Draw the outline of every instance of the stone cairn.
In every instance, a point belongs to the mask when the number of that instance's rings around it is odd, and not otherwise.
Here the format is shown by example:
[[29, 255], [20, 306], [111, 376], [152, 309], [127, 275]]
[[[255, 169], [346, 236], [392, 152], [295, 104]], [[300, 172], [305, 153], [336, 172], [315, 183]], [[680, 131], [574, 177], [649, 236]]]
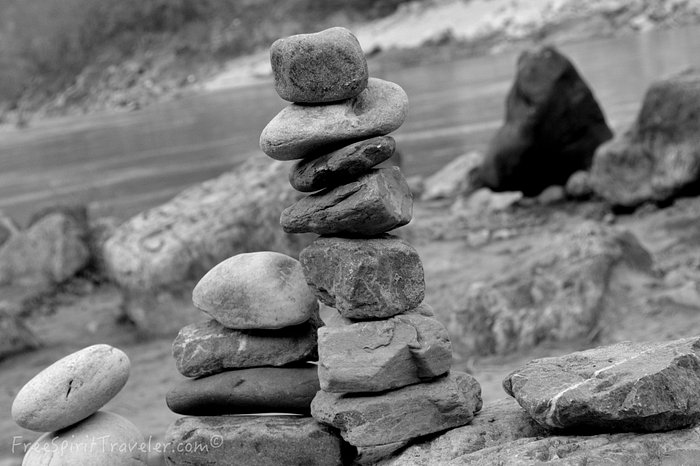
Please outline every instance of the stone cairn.
[[321, 389], [311, 402], [311, 414], [317, 421], [337, 428], [345, 440], [357, 449], [356, 463], [373, 463], [408, 443], [412, 439], [469, 423], [482, 406], [479, 383], [468, 374], [450, 371], [452, 357], [450, 341], [445, 327], [432, 317], [432, 310], [423, 302], [425, 289], [423, 266], [415, 249], [403, 239], [386, 233], [410, 222], [412, 215], [412, 194], [398, 167], [374, 168], [394, 154], [395, 140], [386, 135], [400, 127], [407, 115], [408, 97], [398, 84], [369, 77], [366, 60], [357, 38], [345, 28], [333, 28], [318, 33], [293, 36], [275, 41], [270, 52], [276, 92], [292, 104], [283, 109], [263, 130], [259, 144], [265, 153], [276, 160], [298, 160], [290, 172], [290, 182], [296, 190], [312, 193], [283, 211], [280, 224], [287, 233], [314, 233], [322, 235], [299, 254], [305, 280], [323, 304], [335, 309], [326, 309], [326, 326], [318, 329], [318, 377]]
[[[23, 466], [55, 465], [59, 466], [97, 464], [112, 465], [146, 465], [148, 456], [143, 435], [133, 423], [119, 415], [100, 409], [120, 392], [129, 378], [130, 362], [126, 354], [120, 350], [105, 344], [99, 344], [84, 348], [57, 361], [42, 371], [24, 385], [15, 397], [12, 407], [12, 417], [19, 426], [31, 430], [45, 433], [36, 440], [27, 451], [22, 462]], [[123, 449], [124, 445], [133, 445], [132, 449]]]
[[311, 401], [319, 389], [316, 366], [307, 362], [317, 358], [318, 301], [304, 279], [300, 263], [291, 257], [275, 252], [257, 252], [234, 256], [218, 264], [203, 277], [193, 290], [193, 303], [213, 319], [183, 327], [172, 345], [178, 371], [189, 379], [172, 389], [166, 396], [167, 405], [173, 412], [188, 416], [175, 421], [166, 432], [166, 461], [171, 465], [216, 464], [254, 465], [295, 464], [321, 465], [342, 463], [341, 442], [334, 431], [309, 417]]

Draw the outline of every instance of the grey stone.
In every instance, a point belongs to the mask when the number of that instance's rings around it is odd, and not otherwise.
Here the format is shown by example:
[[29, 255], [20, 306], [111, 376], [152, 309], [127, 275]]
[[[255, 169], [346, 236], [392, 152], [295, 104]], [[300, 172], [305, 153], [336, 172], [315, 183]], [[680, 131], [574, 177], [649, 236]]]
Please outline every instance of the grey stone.
[[376, 319], [390, 317], [417, 307], [423, 300], [425, 292], [424, 273], [420, 258], [414, 248], [404, 240], [390, 235], [386, 235], [378, 238], [364, 239], [321, 237], [300, 253], [300, 260], [307, 282], [316, 292], [318, 299], [327, 305], [336, 308], [343, 317], [354, 319]]
[[32, 332], [19, 317], [4, 310], [0, 309], [0, 361], [8, 357], [35, 349], [41, 345]]
[[566, 198], [566, 194], [563, 186], [554, 185], [546, 188], [537, 196], [537, 202], [542, 205], [554, 205], [563, 202]]
[[573, 199], [581, 200], [589, 198], [594, 193], [590, 185], [589, 173], [586, 171], [578, 171], [571, 175], [571, 176], [567, 182], [565, 188], [566, 195]]
[[515, 81], [507, 97], [505, 121], [492, 140], [477, 178], [484, 185], [496, 191], [521, 191], [527, 196], [535, 196], [549, 185], [564, 185], [572, 173], [590, 167], [594, 152], [598, 146], [612, 137], [612, 132], [606, 123], [604, 115], [590, 89], [569, 60], [552, 46], [546, 46], [523, 52], [518, 60]]
[[453, 198], [460, 194], [469, 193], [480, 186], [475, 186], [473, 178], [474, 174], [483, 162], [484, 156], [481, 152], [472, 151], [457, 157], [438, 171], [429, 177], [425, 179], [423, 183], [424, 187], [421, 197], [422, 200], [433, 200], [447, 198]]
[[633, 208], [646, 201], [664, 202], [683, 194], [688, 189], [694, 192], [700, 175], [700, 71], [690, 70], [667, 79], [656, 82], [648, 89], [636, 120], [625, 133], [599, 148], [596, 152], [590, 174], [591, 186], [596, 193], [613, 205]]
[[462, 301], [464, 307], [451, 315], [448, 325], [453, 345], [466, 354], [504, 354], [536, 346], [545, 342], [566, 341], [587, 338], [604, 330], [606, 321], [614, 320], [616, 290], [612, 290], [611, 283], [618, 278], [612, 272], [621, 272], [627, 268], [650, 274], [653, 263], [652, 256], [631, 233], [589, 221], [570, 232], [555, 235], [543, 248], [534, 251], [519, 264], [514, 264], [512, 270], [492, 281], [474, 283], [469, 286]]
[[313, 400], [311, 408], [312, 416], [321, 422], [329, 424], [339, 429], [344, 439], [354, 446], [365, 447], [390, 444], [403, 441], [467, 424], [482, 407], [481, 389], [477, 381], [470, 375], [459, 372], [453, 372], [445, 376], [430, 382], [407, 386], [399, 389], [372, 395], [348, 394], [344, 395], [320, 391]]
[[[302, 466], [339, 466], [343, 464], [345, 447], [336, 432], [310, 418], [302, 418], [286, 416], [214, 416], [210, 417], [187, 417], [179, 419], [167, 429], [165, 443], [179, 448], [169, 448], [166, 454], [168, 464], [175, 466], [214, 464], [261, 466], [279, 465]], [[210, 448], [195, 448], [199, 445]]]
[[676, 429], [692, 425], [700, 420], [700, 337], [695, 337], [663, 343], [635, 343], [626, 342], [574, 353], [568, 355], [534, 360], [507, 376], [503, 382], [504, 388], [538, 422], [544, 426], [563, 429], [589, 429], [599, 432], [630, 431], [660, 431]]
[[374, 236], [391, 230], [409, 223], [412, 217], [412, 195], [406, 182], [398, 168], [373, 169], [356, 181], [307, 196], [285, 209], [281, 214], [280, 223], [287, 233], [302, 233], [311, 232], [323, 235], [353, 235]]
[[389, 136], [380, 136], [349, 145], [335, 151], [320, 156], [316, 158], [302, 160], [296, 163], [290, 173], [289, 179], [292, 186], [297, 190], [304, 192], [311, 192], [352, 182], [359, 176], [365, 173], [375, 166], [390, 158], [395, 150], [395, 140]]
[[0, 248], [11, 237], [19, 233], [20, 229], [16, 223], [11, 217], [7, 216], [4, 212], [0, 211]]
[[534, 442], [539, 438], [548, 435], [550, 431], [539, 424], [510, 397], [484, 404], [483, 408], [474, 418], [470, 424], [447, 431], [437, 436], [418, 441], [396, 455], [380, 463], [383, 466], [421, 466], [442, 465], [465, 455], [487, 448], [498, 446], [522, 438], [527, 438]]
[[306, 283], [299, 261], [280, 253], [265, 251], [239, 254], [225, 260], [214, 267], [198, 282], [192, 293], [192, 300], [196, 307], [205, 312], [226, 327], [237, 329], [276, 329], [304, 323], [318, 312], [318, 304], [313, 292]]
[[260, 148], [269, 156], [278, 160], [289, 160], [316, 157], [351, 143], [377, 136], [383, 136], [399, 128], [406, 118], [408, 107], [408, 97], [401, 87], [394, 83], [374, 78], [370, 78], [366, 89], [354, 98], [327, 105], [308, 105], [292, 104], [282, 110], [263, 130], [260, 139]]
[[214, 320], [187, 325], [179, 333], [173, 344], [173, 354], [178, 372], [187, 377], [197, 377], [214, 374], [229, 369], [265, 366], [281, 366], [296, 361], [316, 359], [317, 323], [309, 321], [299, 325], [278, 330], [251, 330], [247, 331], [228, 329]]
[[306, 364], [298, 367], [286, 367], [282, 368], [262, 367], [227, 371], [201, 378], [185, 380], [169, 391], [166, 397], [166, 403], [171, 410], [179, 414], [201, 416], [216, 416], [224, 414], [242, 414], [274, 412], [278, 413], [309, 414], [311, 402], [319, 388], [316, 365]]
[[451, 347], [447, 331], [441, 323], [434, 319], [417, 314], [408, 314], [393, 317], [387, 320], [363, 322], [342, 326], [320, 328], [318, 333], [319, 355], [319, 368], [318, 373], [321, 389], [328, 392], [374, 392], [393, 389], [431, 379], [448, 372], [452, 361]]
[[281, 98], [292, 102], [303, 103], [324, 103], [353, 98], [366, 88], [368, 80], [368, 71], [366, 59], [357, 38], [347, 29], [340, 27], [335, 27], [316, 33], [295, 35], [277, 40], [271, 46], [270, 53], [275, 89]]

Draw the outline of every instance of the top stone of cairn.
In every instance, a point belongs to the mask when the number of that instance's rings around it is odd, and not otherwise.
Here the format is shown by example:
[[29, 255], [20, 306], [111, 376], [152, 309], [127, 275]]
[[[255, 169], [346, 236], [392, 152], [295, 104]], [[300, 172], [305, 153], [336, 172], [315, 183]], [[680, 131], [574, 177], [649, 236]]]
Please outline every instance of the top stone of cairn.
[[275, 89], [281, 98], [296, 103], [327, 103], [356, 97], [368, 84], [368, 71], [366, 59], [357, 38], [347, 29], [340, 27], [335, 27], [316, 33], [295, 35], [277, 40], [271, 47], [270, 53]]

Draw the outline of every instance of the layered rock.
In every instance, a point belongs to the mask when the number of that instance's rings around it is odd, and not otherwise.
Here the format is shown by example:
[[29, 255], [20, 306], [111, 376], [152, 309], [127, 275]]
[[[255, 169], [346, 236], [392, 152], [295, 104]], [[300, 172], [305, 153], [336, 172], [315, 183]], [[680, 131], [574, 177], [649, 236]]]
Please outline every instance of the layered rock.
[[550, 185], [565, 185], [570, 175], [579, 170], [590, 168], [594, 152], [598, 146], [612, 137], [612, 133], [592, 92], [570, 61], [553, 47], [546, 46], [541, 48], [524, 52], [518, 59], [515, 81], [507, 97], [505, 121], [492, 140], [478, 175], [479, 182], [496, 191], [521, 191], [528, 196], [535, 196]]
[[700, 172], [700, 73], [696, 70], [690, 70], [654, 83], [647, 91], [640, 111], [631, 127], [623, 134], [599, 148], [595, 155], [591, 169], [590, 182], [594, 191], [613, 205], [631, 208], [648, 201], [665, 202], [687, 192], [696, 193]]

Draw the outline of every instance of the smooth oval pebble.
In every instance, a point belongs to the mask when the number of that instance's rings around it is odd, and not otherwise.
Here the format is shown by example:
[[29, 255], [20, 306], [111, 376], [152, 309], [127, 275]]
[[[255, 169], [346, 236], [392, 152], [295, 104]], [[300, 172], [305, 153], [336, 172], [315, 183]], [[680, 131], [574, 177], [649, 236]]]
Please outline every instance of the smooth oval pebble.
[[357, 96], [367, 86], [368, 78], [367, 62], [358, 40], [350, 31], [342, 27], [334, 27], [317, 33], [296, 35], [280, 39], [273, 43], [270, 50], [270, 56], [276, 91], [281, 98], [291, 102], [306, 103], [324, 103], [347, 99]]
[[145, 466], [147, 462], [147, 454], [144, 436], [135, 425], [125, 418], [110, 412], [99, 411], [77, 424], [58, 431], [45, 433], [34, 442], [25, 455], [21, 466]]
[[286, 107], [271, 120], [261, 133], [260, 148], [269, 156], [278, 160], [290, 160], [316, 157], [355, 142], [377, 136], [383, 136], [399, 128], [406, 118], [408, 110], [408, 97], [402, 88], [394, 83], [375, 78], [369, 78], [367, 88], [354, 98], [327, 105], [308, 105], [292, 104]]
[[99, 344], [88, 347], [64, 357], [42, 371], [24, 385], [15, 398], [12, 407], [12, 417], [18, 425], [27, 429], [43, 432], [55, 431], [67, 427], [80, 421], [93, 414], [108, 402], [121, 390], [128, 380], [130, 368], [129, 359], [123, 351], [105, 344]]
[[307, 284], [298, 261], [286, 255], [275, 252], [266, 251], [236, 255], [218, 264], [203, 277], [193, 290], [193, 302], [196, 307], [209, 315], [225, 327], [236, 329], [276, 329], [303, 323], [318, 311], [318, 304], [314, 294]]

